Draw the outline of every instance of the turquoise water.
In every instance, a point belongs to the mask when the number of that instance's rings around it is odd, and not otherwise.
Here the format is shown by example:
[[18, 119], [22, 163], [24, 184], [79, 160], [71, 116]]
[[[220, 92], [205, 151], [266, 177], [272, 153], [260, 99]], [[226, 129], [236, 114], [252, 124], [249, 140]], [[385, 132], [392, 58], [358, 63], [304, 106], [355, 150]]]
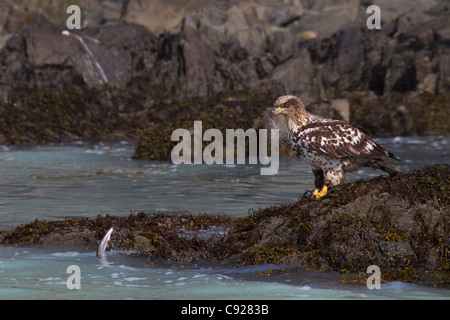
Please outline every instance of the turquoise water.
[[[255, 276], [258, 272], [265, 273], [271, 268], [275, 270], [282, 268], [289, 271], [288, 266], [262, 265], [236, 268], [230, 265], [200, 263], [183, 266], [147, 266], [145, 261], [129, 256], [124, 252], [113, 251], [108, 254], [106, 266], [101, 265], [93, 252], [63, 251], [59, 248], [0, 248], [0, 299], [190, 299], [231, 299], [367, 299], [450, 299], [450, 291], [429, 288], [398, 282], [382, 284], [380, 290], [370, 290], [365, 286], [340, 285], [332, 275], [320, 274], [293, 270], [287, 275], [282, 274], [273, 276]], [[67, 282], [71, 273], [67, 273], [67, 268], [72, 264], [80, 267], [80, 289], [68, 289]]]
[[[88, 144], [79, 142], [69, 145], [56, 145], [25, 148], [0, 147], [0, 230], [8, 230], [13, 227], [37, 219], [54, 220], [69, 217], [94, 217], [99, 214], [129, 215], [130, 211], [162, 212], [221, 213], [237, 216], [246, 216], [250, 210], [293, 201], [313, 186], [311, 169], [297, 158], [281, 157], [278, 175], [261, 176], [258, 165], [184, 165], [176, 166], [169, 162], [130, 160], [135, 146], [127, 142]], [[147, 265], [147, 261], [134, 257], [128, 252], [112, 251], [107, 254], [107, 262], [98, 261], [94, 252], [84, 252], [81, 248], [0, 246], [0, 299], [431, 299], [450, 299], [450, 290], [441, 290], [398, 282], [382, 283], [381, 290], [370, 290], [364, 285], [341, 285], [334, 275], [310, 273], [287, 266], [261, 265], [243, 268], [224, 262], [200, 262], [183, 266], [163, 265]], [[399, 138], [378, 139], [388, 149], [397, 155], [402, 161], [398, 166], [404, 172], [438, 162], [448, 162], [450, 151], [450, 137]], [[71, 264], [80, 267], [80, 289], [70, 290], [66, 283], [71, 274], [66, 271]], [[348, 180], [370, 177], [381, 173], [364, 169], [348, 176]], [[256, 276], [271, 269], [281, 271], [269, 276]]]

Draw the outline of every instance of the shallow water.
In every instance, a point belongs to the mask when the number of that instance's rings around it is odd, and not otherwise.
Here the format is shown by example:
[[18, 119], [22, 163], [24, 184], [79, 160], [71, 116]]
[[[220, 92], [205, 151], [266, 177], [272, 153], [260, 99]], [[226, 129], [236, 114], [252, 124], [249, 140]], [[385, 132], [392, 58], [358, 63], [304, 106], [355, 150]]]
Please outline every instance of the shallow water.
[[[2, 280], [0, 288], [0, 299], [187, 299], [191, 300], [222, 299], [346, 299], [450, 299], [449, 291], [422, 287], [415, 285], [398, 282], [383, 284], [380, 290], [370, 290], [364, 285], [352, 286], [340, 284], [330, 275], [291, 270], [287, 266], [265, 265], [238, 268], [222, 263], [198, 263], [187, 266], [148, 266], [145, 261], [135, 257], [129, 257], [127, 253], [115, 251], [109, 252], [106, 265], [101, 265], [93, 252], [61, 251], [56, 248], [19, 248], [1, 247], [0, 252], [0, 276]], [[79, 265], [81, 278], [80, 289], [69, 289], [67, 283], [71, 272], [67, 273], [67, 268], [71, 265]], [[267, 273], [269, 269], [280, 270], [284, 271], [274, 276], [257, 276], [258, 273]]]
[[[169, 162], [145, 161], [134, 161], [130, 159], [135, 147], [127, 142], [112, 144], [88, 144], [82, 143], [24, 148], [2, 147], [0, 153], [0, 230], [8, 230], [15, 226], [37, 219], [53, 220], [68, 217], [94, 217], [99, 214], [129, 215], [130, 211], [163, 212], [222, 213], [238, 216], [246, 216], [249, 210], [294, 201], [314, 185], [310, 168], [298, 158], [281, 157], [278, 175], [261, 176], [258, 165], [184, 165], [176, 166]], [[133, 257], [129, 253], [113, 251], [107, 254], [107, 263], [102, 265], [93, 252], [83, 252], [78, 248], [56, 248], [0, 246], [0, 299], [255, 299], [450, 299], [450, 290], [439, 290], [399, 282], [383, 283], [381, 290], [370, 290], [364, 285], [341, 285], [333, 275], [309, 273], [284, 266], [263, 265], [241, 268], [224, 263], [201, 263], [183, 266], [148, 266], [146, 261]], [[450, 151], [450, 137], [382, 138], [377, 140], [401, 159], [402, 163], [395, 163], [404, 172], [438, 162], [448, 162]], [[81, 290], [69, 290], [66, 284], [69, 275], [66, 268], [71, 265], [79, 265], [81, 273]], [[367, 178], [382, 172], [365, 169], [347, 176], [348, 180]], [[269, 269], [288, 269], [271, 276], [257, 277]]]

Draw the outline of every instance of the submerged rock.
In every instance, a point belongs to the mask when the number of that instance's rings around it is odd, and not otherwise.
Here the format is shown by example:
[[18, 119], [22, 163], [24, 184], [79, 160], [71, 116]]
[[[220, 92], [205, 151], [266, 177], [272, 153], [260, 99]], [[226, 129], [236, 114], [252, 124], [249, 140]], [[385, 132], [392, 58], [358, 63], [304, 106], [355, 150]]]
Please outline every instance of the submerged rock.
[[331, 189], [326, 197], [320, 200], [305, 199], [292, 203], [258, 210], [242, 218], [203, 214], [196, 215], [188, 214], [173, 215], [140, 213], [126, 217], [100, 216], [94, 219], [69, 219], [54, 222], [38, 221], [0, 233], [0, 244], [66, 244], [87, 246], [94, 251], [99, 241], [110, 227], [114, 226], [111, 242], [114, 249], [133, 250], [153, 261], [187, 262], [202, 259], [228, 259], [243, 265], [267, 263], [295, 265], [313, 271], [337, 272], [350, 277], [361, 275], [367, 278], [366, 269], [371, 265], [380, 266], [382, 281], [405, 281], [450, 288], [450, 166], [446, 164], [436, 164], [393, 177], [381, 176], [365, 181], [356, 181]]

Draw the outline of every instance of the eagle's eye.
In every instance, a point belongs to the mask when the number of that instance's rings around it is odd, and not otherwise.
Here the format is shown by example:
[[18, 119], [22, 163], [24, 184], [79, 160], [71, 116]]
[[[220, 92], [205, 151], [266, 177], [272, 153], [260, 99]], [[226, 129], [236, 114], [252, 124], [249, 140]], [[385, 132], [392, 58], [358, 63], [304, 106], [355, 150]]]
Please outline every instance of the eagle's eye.
[[281, 108], [287, 109], [288, 108], [294, 108], [296, 105], [296, 101], [293, 99], [291, 99], [287, 101], [281, 105]]
[[299, 98], [291, 95], [286, 95], [288, 96], [282, 96], [278, 98], [274, 104], [274, 108], [280, 109], [281, 112], [281, 110], [288, 111], [285, 109], [295, 109], [299, 107], [297, 106], [302, 106], [302, 104]]

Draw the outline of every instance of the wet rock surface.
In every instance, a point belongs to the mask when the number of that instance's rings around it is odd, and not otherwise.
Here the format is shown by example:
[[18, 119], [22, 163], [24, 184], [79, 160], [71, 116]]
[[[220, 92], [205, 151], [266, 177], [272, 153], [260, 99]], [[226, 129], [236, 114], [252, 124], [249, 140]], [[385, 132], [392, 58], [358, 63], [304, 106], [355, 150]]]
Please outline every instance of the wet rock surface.
[[337, 272], [353, 280], [362, 275], [367, 278], [366, 269], [371, 265], [380, 266], [382, 281], [405, 281], [446, 288], [450, 288], [450, 168], [448, 164], [437, 164], [392, 177], [381, 176], [365, 181], [352, 182], [330, 190], [327, 196], [320, 200], [305, 199], [279, 206], [258, 210], [242, 218], [231, 218], [223, 215], [193, 214], [174, 215], [138, 213], [126, 217], [102, 216], [92, 219], [67, 219], [63, 221], [36, 221], [0, 233], [0, 243], [4, 245], [20, 244], [53, 245], [82, 245], [94, 251], [99, 241], [110, 227], [116, 228], [111, 237], [111, 245], [114, 249], [135, 251], [139, 255], [145, 256], [151, 261], [169, 261], [173, 263], [182, 263], [199, 260], [229, 260], [242, 265], [270, 263], [295, 265], [313, 271]]
[[436, 165], [393, 177], [382, 176], [369, 180], [347, 184], [335, 189], [322, 201], [301, 201], [283, 206], [264, 209], [249, 217], [227, 237], [228, 242], [235, 252], [230, 254], [243, 263], [260, 263], [275, 262], [292, 263], [306, 266], [314, 270], [356, 273], [365, 271], [372, 264], [380, 266], [384, 280], [416, 281], [446, 286], [450, 284], [449, 261], [449, 222], [450, 217], [449, 178], [450, 169], [448, 165]]

